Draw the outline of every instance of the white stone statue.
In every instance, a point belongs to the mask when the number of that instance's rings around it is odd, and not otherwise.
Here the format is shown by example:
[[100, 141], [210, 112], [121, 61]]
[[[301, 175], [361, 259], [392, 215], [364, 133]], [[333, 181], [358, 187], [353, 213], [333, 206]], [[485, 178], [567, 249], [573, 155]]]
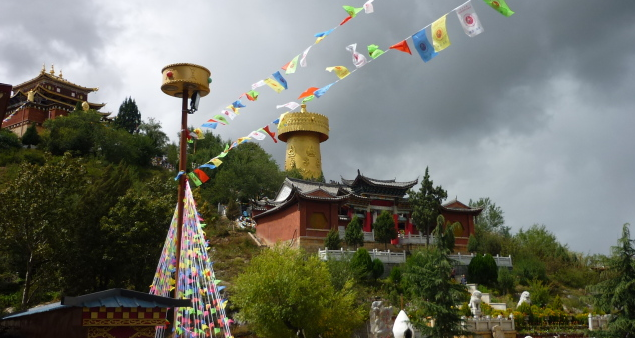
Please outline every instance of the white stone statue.
[[531, 305], [530, 297], [530, 293], [527, 291], [525, 291], [521, 293], [520, 299], [517, 305], [517, 308], [521, 306], [522, 303], [526, 303], [530, 305]]
[[500, 325], [496, 325], [491, 328], [492, 333], [492, 337], [495, 338], [505, 338], [505, 336], [504, 331]]
[[381, 301], [375, 301], [371, 304], [370, 319], [370, 332], [372, 338], [389, 338], [391, 335], [390, 329], [392, 326], [391, 319], [392, 321], [392, 307], [384, 307]]
[[475, 317], [477, 317], [481, 315], [481, 301], [482, 293], [477, 290], [473, 292], [469, 302], [469, 307], [472, 313]]
[[392, 332], [393, 332], [394, 338], [410, 338], [414, 337], [414, 330], [406, 313], [402, 310], [401, 310], [395, 320]]

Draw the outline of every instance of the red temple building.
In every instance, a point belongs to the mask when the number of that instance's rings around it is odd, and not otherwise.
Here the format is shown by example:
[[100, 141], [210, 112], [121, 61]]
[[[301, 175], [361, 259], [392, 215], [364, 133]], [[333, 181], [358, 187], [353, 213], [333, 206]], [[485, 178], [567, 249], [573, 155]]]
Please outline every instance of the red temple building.
[[[404, 244], [425, 245], [428, 234], [420, 234], [411, 218], [412, 208], [406, 195], [407, 191], [417, 184], [418, 180], [403, 182], [398, 182], [394, 179], [390, 180], [380, 180], [367, 177], [359, 173], [354, 179], [341, 179], [342, 183], [326, 183], [286, 178], [275, 199], [258, 201], [252, 207], [253, 218], [257, 223], [256, 234], [265, 244], [270, 245], [281, 242], [314, 251], [323, 246], [325, 237], [331, 229], [338, 229], [342, 238], [346, 227], [355, 215], [362, 220], [366, 246], [373, 247], [374, 238], [372, 226], [381, 212], [385, 210], [392, 213], [395, 226], [401, 236], [392, 242], [394, 250], [400, 250], [399, 246]], [[451, 223], [458, 222], [462, 225], [456, 232], [456, 251], [465, 252], [469, 236], [474, 233], [474, 218], [483, 210], [479, 208], [471, 208], [456, 200], [441, 205], [439, 212]]]
[[[61, 70], [57, 76], [52, 65], [48, 74], [43, 67], [38, 76], [23, 83], [13, 86], [13, 94], [9, 100], [5, 115], [3, 119], [2, 127], [12, 131], [21, 137], [28, 127], [35, 123], [37, 130], [41, 131], [43, 122], [49, 119], [53, 119], [59, 116], [66, 115], [74, 110], [78, 102], [87, 103], [83, 105], [83, 110], [92, 109], [98, 111], [106, 104], [91, 103], [87, 101], [89, 93], [97, 91], [99, 88], [88, 88], [70, 82], [63, 77]], [[111, 113], [100, 113], [105, 121]]]

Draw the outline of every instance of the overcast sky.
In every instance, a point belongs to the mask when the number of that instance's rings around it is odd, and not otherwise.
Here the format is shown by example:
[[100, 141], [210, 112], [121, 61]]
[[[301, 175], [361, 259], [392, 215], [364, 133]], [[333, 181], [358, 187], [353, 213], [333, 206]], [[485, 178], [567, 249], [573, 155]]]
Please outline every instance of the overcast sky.
[[[463, 32], [455, 12], [448, 13], [447, 28], [452, 45], [426, 64], [413, 49], [413, 56], [391, 50], [333, 86], [324, 96], [308, 103], [308, 110], [330, 117], [330, 139], [322, 145], [322, 162], [326, 180], [353, 179], [358, 169], [368, 177], [406, 181], [421, 178], [427, 165], [435, 184], [444, 186], [450, 198], [465, 202], [487, 196], [503, 209], [506, 223], [514, 233], [535, 223], [544, 225], [571, 249], [583, 253], [607, 253], [619, 237], [622, 224], [635, 221], [635, 158], [633, 154], [635, 118], [635, 1], [544, 0], [507, 2], [516, 14], [505, 18], [480, 0], [472, 0], [485, 32], [471, 39]], [[48, 71], [52, 63], [72, 83], [101, 89], [89, 96], [91, 102], [108, 103], [101, 111], [116, 113], [121, 102], [129, 96], [135, 99], [144, 119], [155, 117], [174, 141], [180, 124], [180, 100], [161, 93], [161, 68], [172, 63], [189, 62], [207, 67], [212, 73], [211, 93], [200, 101], [200, 111], [190, 117], [190, 125], [199, 126], [250, 89], [251, 84], [266, 78], [315, 42], [314, 34], [336, 27], [347, 15], [341, 5], [363, 6], [364, 0], [350, 2], [295, 0], [172, 1], [4, 0], [0, 2], [0, 13], [12, 13], [0, 19], [0, 82], [16, 85], [36, 76], [44, 63]], [[339, 65], [355, 69], [346, 46], [355, 42], [362, 53], [370, 43], [384, 49], [410, 36], [463, 3], [463, 0], [375, 0], [373, 14], [361, 13], [311, 49], [307, 58], [307, 67], [285, 76], [290, 88], [279, 94], [267, 87], [259, 88], [260, 98], [255, 103], [242, 99], [247, 106], [229, 126], [220, 126], [214, 131], [226, 139], [235, 139], [267, 125], [285, 111], [274, 106], [296, 100], [307, 87], [322, 87], [338, 79], [324, 68]], [[268, 139], [259, 143], [283, 166], [285, 145]]]

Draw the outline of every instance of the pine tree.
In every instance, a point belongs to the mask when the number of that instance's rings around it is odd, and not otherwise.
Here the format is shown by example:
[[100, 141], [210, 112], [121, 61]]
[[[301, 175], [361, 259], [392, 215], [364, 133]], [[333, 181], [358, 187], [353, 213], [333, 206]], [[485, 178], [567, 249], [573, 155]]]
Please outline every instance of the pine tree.
[[36, 124], [34, 122], [26, 131], [22, 137], [22, 144], [29, 146], [29, 148], [32, 146], [36, 146], [41, 142], [41, 138], [38, 133], [36, 128]]
[[397, 238], [397, 233], [394, 222], [393, 217], [390, 212], [384, 210], [378, 217], [376, 221], [373, 225], [375, 240], [381, 243], [385, 243], [385, 248], [387, 248], [387, 244], [393, 239]]
[[334, 229], [331, 229], [327, 235], [324, 245], [325, 245], [326, 249], [331, 250], [336, 250], [340, 248], [341, 241], [338, 230]]
[[132, 134], [137, 131], [141, 123], [141, 115], [135, 101], [129, 97], [124, 100], [124, 102], [120, 105], [118, 114], [115, 118], [114, 123], [117, 127], [125, 130]]
[[[447, 198], [447, 192], [440, 186], [434, 187], [433, 181], [430, 179], [428, 167], [426, 167], [425, 175], [418, 192], [411, 190], [408, 193], [412, 207], [413, 207], [412, 217], [419, 232], [428, 235], [430, 234], [430, 229], [439, 214], [439, 209], [441, 202]], [[426, 239], [426, 245], [429, 245], [429, 236]]]
[[362, 229], [362, 223], [360, 219], [355, 215], [351, 221], [346, 228], [345, 233], [345, 243], [349, 246], [353, 246], [356, 250], [358, 246], [363, 246], [364, 242], [364, 235]]

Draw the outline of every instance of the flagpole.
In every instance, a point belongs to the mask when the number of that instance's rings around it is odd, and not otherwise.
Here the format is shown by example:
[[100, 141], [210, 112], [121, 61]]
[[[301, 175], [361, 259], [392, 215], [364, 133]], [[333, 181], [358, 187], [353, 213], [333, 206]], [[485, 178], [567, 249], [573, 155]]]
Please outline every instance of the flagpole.
[[[179, 179], [177, 209], [177, 226], [175, 240], [175, 284], [174, 299], [180, 299], [180, 263], [182, 243], [182, 233], [184, 214], [184, 204], [186, 183], [187, 157], [187, 115], [196, 111], [199, 98], [205, 96], [210, 93], [209, 84], [211, 82], [210, 71], [203, 67], [194, 64], [184, 63], [179, 63], [166, 66], [162, 69], [162, 74], [163, 80], [161, 89], [165, 94], [182, 99], [181, 118], [180, 150], [179, 155]], [[172, 324], [174, 337], [178, 336], [177, 325], [178, 310], [174, 307], [174, 315]], [[188, 101], [191, 98], [193, 102], [188, 110]]]

